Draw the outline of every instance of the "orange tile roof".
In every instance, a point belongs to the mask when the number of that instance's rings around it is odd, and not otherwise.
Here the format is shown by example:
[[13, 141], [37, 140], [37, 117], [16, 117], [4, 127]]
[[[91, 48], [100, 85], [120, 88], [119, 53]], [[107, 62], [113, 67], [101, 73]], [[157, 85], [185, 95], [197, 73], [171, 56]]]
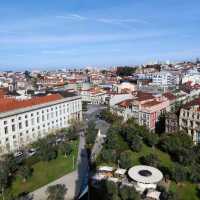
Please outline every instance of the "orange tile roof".
[[167, 98], [167, 99], [171, 101], [176, 99], [176, 96], [169, 92], [167, 92], [162, 95]]
[[58, 100], [64, 98], [59, 94], [54, 94], [50, 95], [41, 97], [35, 97], [31, 99], [27, 100], [18, 100], [10, 98], [6, 98], [0, 99], [0, 112], [5, 112], [13, 110], [27, 107], [31, 107], [32, 106], [46, 103]]
[[152, 99], [154, 98], [153, 94], [151, 93], [146, 92], [138, 91], [136, 95], [136, 97], [138, 101], [142, 101]]
[[125, 108], [129, 106], [129, 104], [130, 106], [132, 101], [133, 103], [133, 99], [127, 99], [129, 100], [125, 100], [117, 104], [121, 107], [125, 107]]
[[142, 105], [142, 106], [147, 107], [151, 107], [159, 104], [163, 102], [156, 101], [158, 100], [154, 100], [143, 104]]

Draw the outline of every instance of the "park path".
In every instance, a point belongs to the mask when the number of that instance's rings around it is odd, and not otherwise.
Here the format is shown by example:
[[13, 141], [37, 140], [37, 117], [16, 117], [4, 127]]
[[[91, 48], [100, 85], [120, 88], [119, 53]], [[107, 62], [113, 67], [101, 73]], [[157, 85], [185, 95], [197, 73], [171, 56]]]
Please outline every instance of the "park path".
[[77, 169], [74, 171], [52, 182], [36, 190], [29, 195], [32, 196], [33, 196], [33, 200], [45, 200], [47, 197], [46, 191], [49, 186], [57, 184], [62, 184], [66, 185], [67, 191], [67, 193], [65, 197], [66, 200], [70, 200], [75, 198], [78, 194], [81, 186], [82, 178], [84, 174], [85, 170], [87, 170], [87, 162], [88, 164], [85, 148], [85, 139], [84, 134], [85, 133], [81, 132], [80, 137], [79, 148], [77, 162]]

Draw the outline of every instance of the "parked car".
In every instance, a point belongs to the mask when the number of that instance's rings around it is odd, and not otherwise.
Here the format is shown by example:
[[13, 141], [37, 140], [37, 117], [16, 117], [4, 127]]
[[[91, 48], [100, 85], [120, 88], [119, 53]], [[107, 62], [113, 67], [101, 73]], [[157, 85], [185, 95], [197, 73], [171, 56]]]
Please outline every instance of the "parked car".
[[14, 158], [17, 163], [21, 163], [25, 157], [24, 153], [21, 151], [17, 151], [19, 152], [16, 152], [12, 155], [14, 155]]
[[58, 144], [64, 141], [60, 138], [59, 138], [57, 139], [56, 140], [56, 144]]
[[23, 157], [23, 152], [21, 151], [16, 152], [14, 153], [14, 157], [17, 158]]
[[28, 155], [28, 157], [34, 156], [37, 152], [38, 150], [34, 148], [30, 148], [32, 149], [29, 149], [27, 153]]

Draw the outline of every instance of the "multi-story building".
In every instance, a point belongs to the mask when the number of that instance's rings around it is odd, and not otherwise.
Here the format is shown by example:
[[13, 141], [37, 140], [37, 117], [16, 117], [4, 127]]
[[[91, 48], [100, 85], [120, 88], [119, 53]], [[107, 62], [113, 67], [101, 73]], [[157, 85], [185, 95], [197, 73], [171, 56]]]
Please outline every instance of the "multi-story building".
[[144, 92], [138, 91], [132, 99], [127, 99], [120, 102], [114, 106], [113, 110], [117, 110], [118, 114], [123, 116], [125, 120], [126, 120], [131, 117], [135, 118], [139, 125], [141, 125], [145, 126], [151, 130], [155, 130], [156, 124], [161, 113], [163, 113], [169, 110], [170, 104], [170, 103], [169, 99], [164, 96], [160, 95], [155, 95], [151, 93]]
[[180, 130], [182, 130], [189, 134], [192, 138], [195, 144], [196, 144], [200, 143], [200, 98], [198, 98], [188, 103], [183, 106], [180, 112], [179, 121]]
[[82, 109], [81, 98], [78, 96], [74, 96], [65, 98], [59, 94], [53, 94], [45, 96], [39, 97], [35, 97], [31, 99], [27, 100], [18, 100], [11, 98], [5, 97], [0, 99], [0, 154], [18, 150], [22, 148], [28, 144], [34, 142], [40, 138], [44, 137], [53, 132], [57, 129], [68, 127], [70, 123], [71, 119], [82, 119]]
[[161, 72], [153, 74], [152, 77], [152, 83], [153, 85], [162, 86], [160, 87], [165, 86], [169, 86], [176, 85], [178, 82], [177, 77], [173, 74], [169, 72], [165, 71], [161, 71]]
[[92, 104], [105, 104], [105, 100], [108, 95], [107, 96], [106, 92], [101, 89], [97, 88], [93, 88], [86, 90], [82, 90], [80, 91], [80, 95], [82, 99], [82, 101], [88, 102]]
[[176, 113], [168, 112], [167, 114], [166, 112], [165, 119], [165, 132], [168, 133], [174, 133], [178, 131], [179, 129], [178, 117]]

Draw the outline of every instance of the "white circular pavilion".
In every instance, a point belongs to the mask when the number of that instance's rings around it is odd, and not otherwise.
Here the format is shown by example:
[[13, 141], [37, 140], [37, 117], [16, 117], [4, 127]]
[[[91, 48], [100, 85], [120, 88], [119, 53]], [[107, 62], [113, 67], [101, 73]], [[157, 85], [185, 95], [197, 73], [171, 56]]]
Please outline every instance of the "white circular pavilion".
[[145, 189], [150, 189], [150, 188], [154, 189], [156, 188], [158, 183], [163, 179], [163, 175], [161, 171], [153, 167], [144, 165], [137, 165], [139, 166], [135, 166], [129, 169], [128, 174], [130, 178], [134, 183], [136, 190], [142, 193]]

